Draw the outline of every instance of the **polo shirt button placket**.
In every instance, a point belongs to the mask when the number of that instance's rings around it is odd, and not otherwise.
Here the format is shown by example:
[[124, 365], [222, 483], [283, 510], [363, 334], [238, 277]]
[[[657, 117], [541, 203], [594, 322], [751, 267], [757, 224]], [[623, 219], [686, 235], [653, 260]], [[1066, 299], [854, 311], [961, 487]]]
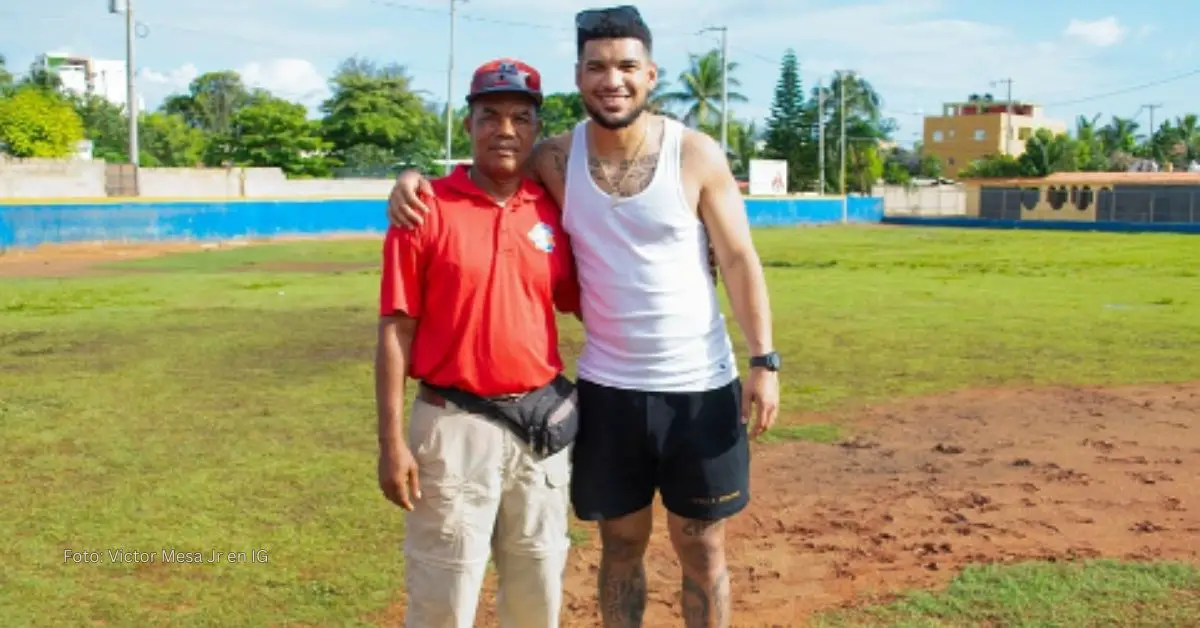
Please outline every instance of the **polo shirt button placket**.
[[506, 205], [501, 205], [499, 210], [498, 227], [499, 253], [505, 255], [511, 255], [515, 254], [514, 238], [512, 237], [510, 225], [511, 221], [511, 216], [515, 211], [515, 206], [517, 202], [514, 196]]

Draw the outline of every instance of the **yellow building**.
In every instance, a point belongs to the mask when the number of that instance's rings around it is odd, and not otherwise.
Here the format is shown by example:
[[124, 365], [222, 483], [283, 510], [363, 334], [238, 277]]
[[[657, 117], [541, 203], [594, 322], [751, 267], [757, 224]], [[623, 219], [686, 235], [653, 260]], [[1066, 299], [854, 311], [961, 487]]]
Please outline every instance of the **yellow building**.
[[1068, 132], [1065, 123], [1043, 117], [1042, 106], [1016, 101], [996, 101], [986, 96], [982, 98], [975, 97], [965, 102], [943, 104], [943, 115], [925, 117], [923, 128], [923, 150], [941, 159], [944, 176], [954, 179], [960, 170], [973, 161], [988, 155], [1007, 154], [1016, 157], [1024, 152], [1025, 142], [1037, 129], [1046, 128], [1057, 134]]

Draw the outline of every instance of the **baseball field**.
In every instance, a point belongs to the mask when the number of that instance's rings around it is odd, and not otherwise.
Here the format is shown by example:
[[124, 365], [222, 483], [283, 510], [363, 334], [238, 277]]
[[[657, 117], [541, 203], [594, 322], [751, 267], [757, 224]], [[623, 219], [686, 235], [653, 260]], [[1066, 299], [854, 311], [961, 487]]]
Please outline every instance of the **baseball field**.
[[[736, 626], [971, 627], [1196, 626], [1200, 619], [1200, 240], [1193, 236], [860, 227], [761, 230], [756, 235], [772, 294], [777, 344], [784, 357], [782, 423], [754, 448], [752, 506], [729, 525]], [[376, 485], [372, 368], [378, 239], [228, 245], [84, 246], [0, 254], [0, 626], [399, 626], [404, 613], [401, 511], [384, 500]], [[598, 626], [593, 586], [599, 557], [593, 528], [579, 524], [567, 577], [566, 626]], [[677, 571], [664, 534], [650, 547], [648, 626], [677, 626]], [[583, 335], [574, 320], [564, 320], [567, 354], [573, 360]], [[489, 585], [481, 604], [480, 625], [494, 625]]]

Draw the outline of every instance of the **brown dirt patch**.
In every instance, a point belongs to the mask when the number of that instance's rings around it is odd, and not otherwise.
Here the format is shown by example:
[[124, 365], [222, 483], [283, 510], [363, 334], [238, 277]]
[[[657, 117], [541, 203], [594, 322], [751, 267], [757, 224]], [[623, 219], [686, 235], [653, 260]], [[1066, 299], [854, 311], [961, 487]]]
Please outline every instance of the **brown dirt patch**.
[[25, 249], [9, 249], [0, 256], [0, 277], [67, 277], [84, 275], [94, 271], [98, 264], [116, 261], [154, 257], [170, 253], [229, 247], [222, 243], [201, 243], [173, 242], [148, 244], [142, 243], [121, 244], [117, 243], [91, 243], [60, 245], [48, 245]]
[[[1024, 560], [1108, 557], [1135, 560], [1198, 559], [1200, 527], [1200, 383], [1106, 389], [975, 390], [867, 408], [835, 419], [856, 424], [856, 438], [837, 445], [793, 443], [755, 448], [753, 505], [729, 524], [729, 550], [735, 598], [734, 626], [805, 626], [811, 614], [851, 604], [862, 597], [943, 585], [965, 564]], [[660, 509], [647, 562], [650, 597], [645, 623], [649, 626], [681, 625], [675, 601], [678, 573]], [[595, 533], [573, 552], [566, 579], [565, 626], [599, 626], [594, 589], [599, 560]], [[492, 609], [494, 581], [490, 578], [480, 605], [478, 626], [498, 626]], [[402, 599], [378, 619], [381, 625], [403, 625]]]
[[[230, 249], [253, 245], [308, 240], [355, 239], [379, 239], [375, 234], [336, 233], [327, 235], [306, 237], [283, 237], [199, 242], [195, 241], [143, 242], [98, 242], [44, 245], [32, 248], [13, 248], [0, 252], [0, 278], [37, 277], [68, 277], [99, 274], [115, 274], [128, 271], [101, 270], [96, 266], [110, 262], [155, 257], [172, 253]], [[271, 268], [261, 265], [257, 269], [299, 272], [330, 272], [365, 269], [362, 264], [315, 263], [275, 264], [278, 268]]]

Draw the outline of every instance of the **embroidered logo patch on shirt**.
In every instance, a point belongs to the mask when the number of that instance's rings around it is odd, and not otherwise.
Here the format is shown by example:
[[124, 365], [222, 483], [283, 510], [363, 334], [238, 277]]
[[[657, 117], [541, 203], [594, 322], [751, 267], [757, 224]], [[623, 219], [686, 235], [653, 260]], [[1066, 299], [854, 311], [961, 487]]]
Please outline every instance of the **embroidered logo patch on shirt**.
[[554, 233], [550, 226], [542, 222], [538, 222], [527, 234], [528, 238], [538, 250], [548, 253], [553, 251], [555, 243]]

